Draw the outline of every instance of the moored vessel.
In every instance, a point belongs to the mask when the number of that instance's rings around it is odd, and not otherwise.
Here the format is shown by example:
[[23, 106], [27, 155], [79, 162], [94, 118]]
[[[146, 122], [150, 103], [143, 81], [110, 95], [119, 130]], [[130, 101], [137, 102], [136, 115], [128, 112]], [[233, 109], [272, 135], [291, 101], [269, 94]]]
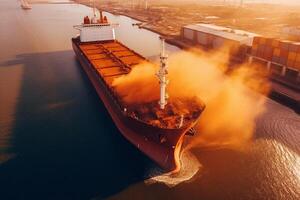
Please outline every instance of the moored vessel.
[[94, 10], [94, 15], [91, 19], [86, 16], [83, 24], [74, 27], [80, 31], [79, 36], [72, 39], [72, 45], [77, 58], [87, 75], [118, 129], [123, 136], [145, 154], [148, 156], [164, 169], [168, 171], [175, 171], [180, 169], [179, 156], [183, 140], [186, 134], [191, 131], [199, 118], [205, 106], [198, 98], [168, 98], [167, 91], [168, 80], [167, 77], [167, 57], [164, 50], [164, 41], [162, 38], [162, 49], [160, 57], [160, 67], [156, 75], [159, 82], [159, 90], [155, 92], [159, 93], [159, 99], [143, 103], [127, 103], [113, 86], [113, 81], [119, 77], [126, 76], [136, 67], [141, 63], [148, 62], [145, 58], [124, 45], [115, 39], [115, 30], [116, 24], [112, 24], [108, 22], [106, 17], [103, 17], [101, 11], [98, 19]]

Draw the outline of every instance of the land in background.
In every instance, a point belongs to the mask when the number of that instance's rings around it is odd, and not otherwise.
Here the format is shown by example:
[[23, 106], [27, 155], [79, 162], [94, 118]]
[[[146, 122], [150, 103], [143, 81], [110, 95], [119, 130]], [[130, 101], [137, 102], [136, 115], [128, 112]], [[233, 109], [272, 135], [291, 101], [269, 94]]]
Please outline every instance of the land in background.
[[[260, 34], [269, 37], [273, 37], [285, 39], [293, 39], [282, 34], [282, 28], [288, 26], [296, 26], [300, 27], [300, 6], [270, 5], [272, 4], [246, 4], [242, 6], [235, 5], [211, 4], [189, 3], [164, 3], [154, 2], [148, 3], [147, 8], [144, 2], [132, 4], [132, 1], [125, 2], [109, 1], [97, 1], [95, 4], [98, 9], [112, 13], [112, 14], [128, 16], [141, 21], [140, 27], [145, 28], [166, 36], [179, 36], [181, 27], [189, 24], [202, 23], [211, 23], [236, 29], [240, 29]], [[86, 0], [75, 0], [76, 2], [91, 6], [92, 6], [92, 1]]]

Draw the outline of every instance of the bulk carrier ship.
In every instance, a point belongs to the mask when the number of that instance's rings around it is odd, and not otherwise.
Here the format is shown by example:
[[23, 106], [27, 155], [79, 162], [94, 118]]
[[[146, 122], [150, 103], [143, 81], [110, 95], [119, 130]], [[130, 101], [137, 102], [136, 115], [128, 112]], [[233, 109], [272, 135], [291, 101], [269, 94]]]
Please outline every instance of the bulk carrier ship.
[[204, 104], [198, 98], [188, 98], [182, 99], [168, 98], [167, 91], [167, 59], [164, 48], [164, 41], [162, 38], [162, 49], [160, 57], [160, 65], [159, 70], [156, 75], [158, 78], [160, 88], [158, 91], [160, 98], [155, 101], [142, 104], [130, 104], [125, 102], [112, 84], [114, 80], [119, 77], [128, 75], [134, 67], [139, 67], [138, 63], [149, 62], [145, 58], [127, 47], [115, 39], [115, 28], [117, 25], [108, 22], [106, 17], [102, 17], [102, 11], [99, 18], [96, 17], [94, 7], [94, 16], [90, 19], [87, 15], [84, 19], [82, 24], [73, 27], [80, 31], [80, 35], [72, 39], [72, 45], [77, 58], [87, 75], [115, 124], [123, 136], [129, 141], [166, 171], [178, 171], [180, 168], [179, 156], [184, 137], [193, 134], [193, 128], [200, 116], [204, 108]]

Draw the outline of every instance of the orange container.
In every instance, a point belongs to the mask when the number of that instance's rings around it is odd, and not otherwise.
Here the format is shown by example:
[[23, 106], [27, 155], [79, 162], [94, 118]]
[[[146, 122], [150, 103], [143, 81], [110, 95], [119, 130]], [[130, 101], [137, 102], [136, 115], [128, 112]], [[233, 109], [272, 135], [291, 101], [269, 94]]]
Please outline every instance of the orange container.
[[259, 56], [257, 54], [257, 49], [251, 49], [251, 55], [255, 56]]
[[288, 53], [288, 60], [295, 61], [297, 56], [297, 53], [290, 51]]
[[299, 46], [299, 44], [297, 43], [291, 43], [289, 46], [289, 51], [292, 52], [297, 52], [297, 50]]
[[279, 44], [280, 49], [286, 51], [290, 50], [289, 49], [289, 45], [290, 43], [286, 41], [280, 41]]
[[283, 65], [286, 65], [288, 56], [288, 51], [284, 49], [281, 49], [280, 56], [280, 62], [279, 63]]
[[287, 67], [292, 67], [290, 68], [294, 67], [295, 61], [296, 60], [288, 60], [287, 63]]
[[278, 48], [275, 48], [273, 52], [273, 55], [279, 57], [281, 52], [282, 51]]
[[273, 56], [273, 48], [272, 47], [268, 45], [268, 46], [265, 47], [264, 52], [264, 57], [263, 55], [264, 59], [271, 61]]
[[294, 68], [298, 69], [299, 71], [300, 69], [300, 62], [297, 62], [297, 60], [294, 64]]
[[274, 39], [272, 38], [267, 38], [266, 41], [266, 45], [272, 47], [272, 44]]
[[266, 38], [262, 37], [260, 37], [259, 42], [259, 44], [263, 45], [266, 44], [267, 40]]
[[261, 45], [261, 43], [258, 47], [258, 51], [257, 49], [258, 53], [257, 52], [258, 56], [259, 57], [263, 58], [264, 57], [265, 45]]
[[297, 53], [300, 53], [300, 43], [297, 48]]
[[273, 39], [272, 43], [272, 47], [279, 47], [279, 41], [275, 39]]
[[253, 49], [257, 50], [258, 48], [258, 44], [254, 44], [252, 45], [252, 49]]
[[288, 58], [288, 52], [289, 54], [288, 50], [282, 49], [281, 49], [280, 53], [280, 57]]
[[258, 45], [260, 40], [260, 37], [256, 36], [253, 38], [253, 45]]

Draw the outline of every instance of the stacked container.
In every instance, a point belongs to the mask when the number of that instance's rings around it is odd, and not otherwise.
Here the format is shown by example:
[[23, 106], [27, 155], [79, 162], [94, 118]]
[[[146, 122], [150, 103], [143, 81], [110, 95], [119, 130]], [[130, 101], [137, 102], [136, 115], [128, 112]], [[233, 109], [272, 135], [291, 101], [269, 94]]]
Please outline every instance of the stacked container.
[[293, 68], [299, 70], [300, 70], [300, 43], [294, 43], [296, 42], [278, 40], [278, 39], [259, 37], [255, 37], [253, 43], [251, 54], [253, 56], [265, 59], [265, 60], [288, 67], [289, 68]]
[[194, 31], [190, 29], [189, 29], [185, 28], [187, 29], [182, 29], [182, 33], [181, 34], [184, 39], [187, 39], [192, 41], [196, 40], [194, 38]]
[[260, 37], [255, 37], [253, 41], [253, 45], [251, 51], [251, 55], [254, 57], [259, 58], [263, 60], [268, 63], [269, 69], [272, 74], [276, 76], [276, 75], [282, 77], [286, 81], [297, 84], [300, 82], [299, 78], [300, 74], [300, 43], [291, 42], [291, 41], [282, 40], [271, 38], [267, 38], [259, 36]]

